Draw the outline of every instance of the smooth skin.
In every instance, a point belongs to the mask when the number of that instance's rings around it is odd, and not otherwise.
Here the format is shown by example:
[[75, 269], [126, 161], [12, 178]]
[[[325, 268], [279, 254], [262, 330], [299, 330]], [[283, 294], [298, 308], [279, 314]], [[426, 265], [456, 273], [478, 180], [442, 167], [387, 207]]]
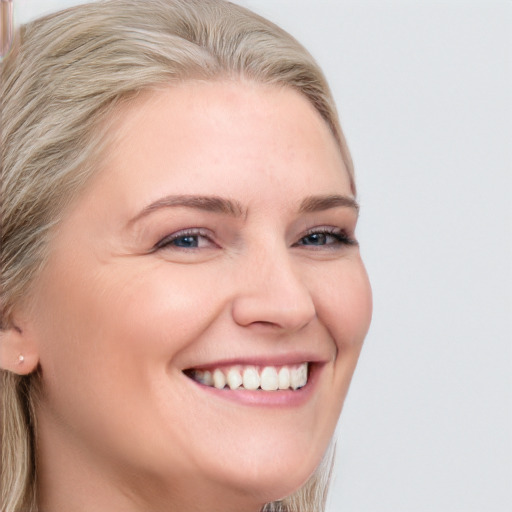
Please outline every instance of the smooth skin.
[[[287, 496], [301, 486], [317, 467], [332, 436], [371, 318], [371, 290], [354, 235], [357, 219], [349, 177], [332, 133], [312, 105], [292, 89], [239, 81], [187, 82], [141, 95], [119, 112], [113, 129], [117, 137], [105, 162], [55, 231], [48, 263], [34, 285], [30, 307], [18, 308], [14, 316], [15, 325], [4, 341], [27, 355], [24, 364], [3, 364], [23, 374], [40, 365], [43, 385], [37, 408], [40, 507], [43, 511], [91, 512], [258, 511], [263, 503]], [[292, 357], [315, 361], [320, 371], [308, 399], [279, 407], [233, 401], [209, 392], [185, 375], [182, 370], [227, 360], [279, 360]], [[329, 203], [325, 197], [341, 196]]]

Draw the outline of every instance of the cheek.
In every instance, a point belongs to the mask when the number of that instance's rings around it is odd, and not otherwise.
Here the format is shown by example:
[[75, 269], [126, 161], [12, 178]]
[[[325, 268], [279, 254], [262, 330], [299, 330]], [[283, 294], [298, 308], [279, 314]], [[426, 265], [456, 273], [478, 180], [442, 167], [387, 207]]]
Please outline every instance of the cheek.
[[157, 357], [164, 355], [171, 357], [195, 341], [203, 333], [219, 314], [224, 305], [211, 274], [201, 267], [191, 266], [176, 267], [169, 263], [159, 262], [156, 267], [142, 272], [136, 277], [131, 279], [128, 286], [120, 287], [123, 291], [117, 298], [112, 314], [119, 318], [117, 329], [122, 330], [133, 345], [134, 350], [146, 356], [153, 354]]
[[371, 319], [372, 309], [372, 296], [370, 284], [364, 266], [359, 258], [353, 261], [343, 263], [328, 283], [337, 282], [338, 286], [328, 286], [321, 296], [323, 300], [317, 301], [317, 311], [325, 326], [336, 344], [336, 356], [331, 383], [333, 392], [331, 395], [333, 416], [332, 420], [336, 422], [349, 388], [352, 377], [355, 370], [364, 339], [368, 331]]
[[336, 343], [338, 351], [343, 353], [352, 351], [359, 352], [370, 325], [372, 313], [372, 293], [368, 277], [362, 261], [358, 257], [353, 260], [347, 261], [332, 272], [329, 278], [329, 285], [322, 288], [317, 288], [316, 301], [318, 315], [323, 321]]
[[[61, 428], [77, 433], [107, 451], [117, 448], [119, 452], [131, 453], [129, 447], [135, 443], [127, 432], [126, 425], [133, 425], [141, 437], [154, 437], [156, 425], [162, 422], [162, 415], [173, 416], [163, 397], [170, 378], [166, 371], [167, 365], [182, 350], [194, 343], [218, 315], [221, 299], [213, 300], [210, 286], [204, 286], [206, 276], [192, 266], [174, 271], [172, 265], [158, 262], [132, 272], [134, 265], [120, 264], [108, 266], [95, 273], [73, 272], [63, 279], [50, 272], [37, 306], [41, 314], [37, 328], [41, 346], [41, 361], [44, 389], [44, 420], [50, 429]], [[179, 404], [179, 396], [173, 398], [173, 409], [183, 408], [188, 404]], [[137, 443], [142, 447], [150, 444]]]

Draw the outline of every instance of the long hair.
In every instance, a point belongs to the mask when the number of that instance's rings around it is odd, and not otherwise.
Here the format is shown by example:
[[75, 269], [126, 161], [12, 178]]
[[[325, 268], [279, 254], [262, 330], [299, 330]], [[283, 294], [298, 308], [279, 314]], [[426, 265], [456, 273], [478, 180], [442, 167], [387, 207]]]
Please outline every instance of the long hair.
[[[103, 0], [69, 9], [41, 18], [20, 28], [15, 46], [2, 65], [1, 92], [1, 195], [0, 228], [1, 237], [0, 330], [10, 327], [13, 308], [27, 296], [34, 277], [44, 265], [50, 236], [68, 204], [77, 196], [96, 169], [109, 140], [108, 121], [114, 111], [142, 91], [188, 80], [242, 79], [292, 88], [308, 99], [329, 126], [338, 144], [355, 192], [351, 159], [339, 123], [334, 102], [323, 74], [309, 53], [290, 35], [272, 23], [241, 7], [222, 0]], [[1, 414], [0, 444], [1, 448], [0, 488], [2, 512], [37, 512], [36, 484], [37, 472], [34, 403], [39, 372], [23, 377], [0, 370]], [[318, 512], [324, 509], [332, 457], [330, 448], [321, 465], [306, 484], [290, 498], [264, 506], [264, 512]]]

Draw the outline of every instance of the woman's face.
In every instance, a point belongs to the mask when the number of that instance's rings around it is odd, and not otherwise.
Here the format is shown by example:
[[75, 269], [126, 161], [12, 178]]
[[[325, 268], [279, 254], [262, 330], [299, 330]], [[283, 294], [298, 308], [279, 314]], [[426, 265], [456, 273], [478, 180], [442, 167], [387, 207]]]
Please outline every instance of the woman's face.
[[118, 495], [133, 502], [148, 503], [169, 493], [174, 503], [212, 500], [216, 492], [225, 502], [231, 497], [256, 503], [277, 499], [296, 490], [318, 465], [332, 435], [371, 319], [371, 291], [355, 238], [357, 211], [347, 173], [334, 138], [316, 110], [301, 95], [289, 89], [233, 82], [198, 83], [192, 82], [141, 96], [116, 119], [117, 141], [104, 165], [55, 232], [49, 261], [35, 287], [32, 312], [25, 332], [37, 342], [44, 389], [38, 406], [41, 486], [52, 488], [51, 474], [61, 490], [80, 481], [82, 491], [92, 482], [88, 499]]

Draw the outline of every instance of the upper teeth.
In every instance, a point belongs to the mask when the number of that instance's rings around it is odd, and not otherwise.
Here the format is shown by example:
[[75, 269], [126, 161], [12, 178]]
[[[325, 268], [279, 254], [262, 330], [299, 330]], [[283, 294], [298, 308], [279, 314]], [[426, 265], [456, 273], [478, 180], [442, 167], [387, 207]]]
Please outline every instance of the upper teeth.
[[299, 365], [278, 367], [270, 366], [261, 367], [237, 365], [223, 368], [217, 368], [210, 370], [193, 370], [187, 373], [196, 381], [208, 386], [212, 386], [218, 389], [223, 389], [227, 386], [231, 389], [240, 389], [255, 390], [259, 388], [266, 391], [282, 390], [291, 389], [296, 390], [306, 385], [308, 378], [308, 363], [306, 362]]

